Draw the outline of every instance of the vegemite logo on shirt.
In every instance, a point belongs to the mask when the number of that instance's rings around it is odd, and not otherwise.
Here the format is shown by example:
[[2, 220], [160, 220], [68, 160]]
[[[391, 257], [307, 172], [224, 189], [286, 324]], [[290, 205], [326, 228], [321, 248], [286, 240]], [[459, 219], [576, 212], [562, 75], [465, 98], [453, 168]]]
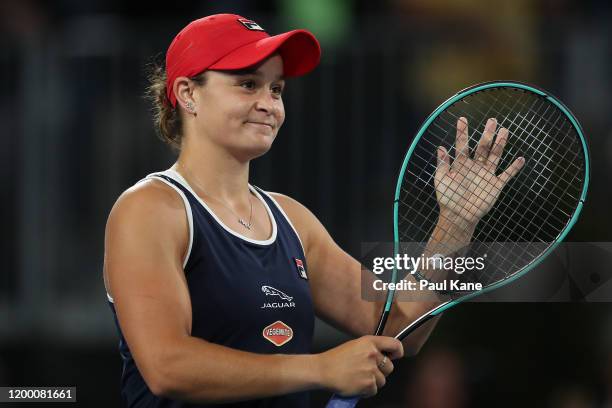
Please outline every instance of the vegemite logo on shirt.
[[275, 296], [279, 297], [282, 301], [276, 302], [264, 302], [261, 308], [295, 308], [295, 302], [292, 303], [293, 297], [289, 296], [283, 292], [273, 287], [266, 285], [261, 287], [262, 292], [267, 296]]
[[294, 259], [298, 274], [302, 279], [308, 279], [305, 268], [304, 267], [303, 262], [302, 260], [297, 258], [292, 258]]
[[272, 343], [279, 347], [285, 344], [290, 341], [293, 337], [293, 330], [287, 325], [281, 321], [277, 321], [264, 328], [262, 333], [263, 337]]

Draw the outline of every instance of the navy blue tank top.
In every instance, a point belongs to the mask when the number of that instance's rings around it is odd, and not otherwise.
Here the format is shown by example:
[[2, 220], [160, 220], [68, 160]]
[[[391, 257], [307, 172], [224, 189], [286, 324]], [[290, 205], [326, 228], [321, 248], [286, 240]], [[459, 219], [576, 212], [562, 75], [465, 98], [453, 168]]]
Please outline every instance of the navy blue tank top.
[[[307, 278], [305, 256], [299, 237], [285, 213], [272, 197], [260, 189], [250, 186], [251, 191], [264, 205], [272, 224], [272, 234], [268, 240], [254, 240], [243, 236], [228, 228], [195, 193], [184, 179], [176, 172], [170, 169], [163, 172], [150, 174], [145, 179], [155, 178], [172, 187], [182, 198], [186, 208], [190, 237], [189, 248], [183, 265], [192, 305], [192, 336], [214, 343], [249, 352], [269, 354], [310, 354], [314, 322], [314, 311]], [[129, 408], [163, 408], [212, 407], [216, 405], [193, 404], [155, 396], [149, 389], [136, 366], [118, 322], [112, 298], [107, 296], [119, 334], [119, 349], [123, 362], [121, 381], [121, 393]], [[221, 408], [307, 407], [309, 403], [307, 391], [276, 397], [217, 406]]]

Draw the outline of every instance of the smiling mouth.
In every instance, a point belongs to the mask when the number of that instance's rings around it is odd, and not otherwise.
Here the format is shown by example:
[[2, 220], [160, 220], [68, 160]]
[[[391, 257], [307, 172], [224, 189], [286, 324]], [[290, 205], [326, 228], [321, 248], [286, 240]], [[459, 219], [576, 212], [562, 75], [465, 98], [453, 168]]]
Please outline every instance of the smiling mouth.
[[247, 122], [245, 123], [255, 125], [267, 127], [272, 130], [273, 128], [274, 127], [270, 124], [258, 122]]

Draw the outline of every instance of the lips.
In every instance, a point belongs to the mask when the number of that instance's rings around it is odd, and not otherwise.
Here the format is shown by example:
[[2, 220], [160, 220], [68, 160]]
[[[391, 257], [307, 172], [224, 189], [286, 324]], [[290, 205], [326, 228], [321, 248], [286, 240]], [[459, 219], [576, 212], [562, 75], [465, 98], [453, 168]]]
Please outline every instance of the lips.
[[274, 129], [274, 124], [265, 122], [248, 121], [245, 123], [251, 124], [264, 126], [268, 126], [270, 129]]

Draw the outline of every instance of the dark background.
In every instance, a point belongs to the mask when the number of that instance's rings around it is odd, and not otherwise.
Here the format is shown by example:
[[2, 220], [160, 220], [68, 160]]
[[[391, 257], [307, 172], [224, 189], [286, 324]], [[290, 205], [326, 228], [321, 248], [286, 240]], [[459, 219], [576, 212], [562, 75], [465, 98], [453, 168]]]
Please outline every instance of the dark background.
[[[252, 164], [252, 182], [267, 190], [287, 193], [311, 208], [343, 248], [358, 257], [361, 242], [392, 240], [392, 197], [401, 161], [421, 121], [442, 101], [464, 87], [487, 80], [510, 79], [533, 83], [560, 97], [578, 117], [589, 140], [592, 157], [592, 181], [583, 215], [567, 239], [571, 241], [612, 241], [610, 208], [612, 52], [610, 30], [612, 8], [608, 1], [528, 0], [500, 1], [388, 0], [384, 1], [336, 0], [173, 2], [156, 6], [152, 2], [7, 0], [0, 3], [0, 67], [1, 179], [0, 386], [76, 386], [80, 407], [122, 407], [119, 392], [120, 360], [117, 350], [117, 337], [102, 283], [104, 227], [109, 210], [120, 193], [148, 173], [169, 167], [176, 156], [156, 138], [144, 94], [146, 65], [153, 58], [162, 58], [173, 36], [192, 19], [219, 12], [233, 12], [255, 20], [271, 34], [300, 26], [315, 32], [323, 46], [322, 64], [309, 76], [289, 81], [285, 98], [287, 119], [271, 152]], [[464, 304], [445, 316], [418, 358], [403, 360], [379, 396], [364, 402], [363, 407], [603, 407], [612, 405], [612, 310], [608, 303]], [[338, 344], [344, 337], [324, 324], [317, 324], [316, 351]], [[314, 392], [312, 406], [322, 406], [328, 393]]]

